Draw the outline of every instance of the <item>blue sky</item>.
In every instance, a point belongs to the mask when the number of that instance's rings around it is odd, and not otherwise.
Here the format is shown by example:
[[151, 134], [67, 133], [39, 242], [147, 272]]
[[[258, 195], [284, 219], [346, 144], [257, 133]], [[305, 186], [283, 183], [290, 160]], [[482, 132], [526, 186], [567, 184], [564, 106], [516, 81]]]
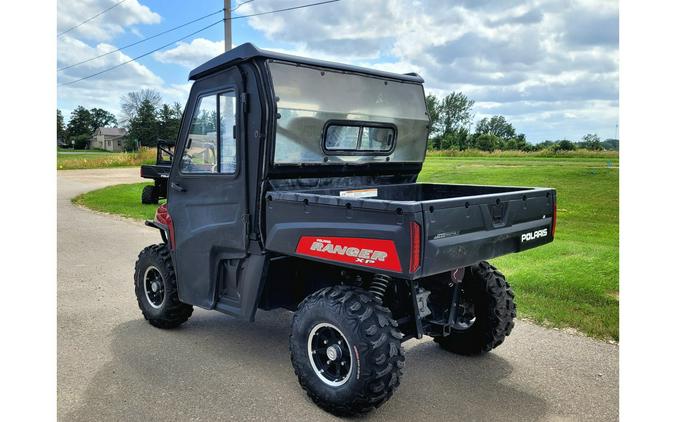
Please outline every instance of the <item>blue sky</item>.
[[[554, 139], [580, 139], [585, 133], [596, 133], [603, 138], [615, 137], [618, 120], [619, 97], [618, 50], [618, 2], [601, 0], [454, 0], [342, 0], [335, 3], [253, 18], [232, 20], [233, 44], [251, 42], [263, 48], [400, 72], [416, 71], [424, 77], [426, 91], [442, 96], [457, 89], [475, 100], [475, 119], [496, 114], [504, 115], [532, 142]], [[132, 63], [88, 80], [57, 88], [57, 101], [66, 118], [76, 106], [101, 107], [119, 114], [121, 95], [145, 87], [160, 91], [165, 102], [185, 102], [190, 84], [186, 81], [189, 70], [223, 51], [223, 23]], [[221, 0], [126, 0], [119, 6], [58, 38], [57, 59], [59, 68], [96, 56], [223, 8]], [[218, 20], [215, 16], [128, 49], [58, 73], [59, 83], [68, 82], [113, 66], [170, 42]], [[62, 31], [113, 5], [119, 0], [59, 0], [57, 14], [58, 32]], [[255, 0], [238, 8], [234, 16], [312, 3], [317, 0]]]

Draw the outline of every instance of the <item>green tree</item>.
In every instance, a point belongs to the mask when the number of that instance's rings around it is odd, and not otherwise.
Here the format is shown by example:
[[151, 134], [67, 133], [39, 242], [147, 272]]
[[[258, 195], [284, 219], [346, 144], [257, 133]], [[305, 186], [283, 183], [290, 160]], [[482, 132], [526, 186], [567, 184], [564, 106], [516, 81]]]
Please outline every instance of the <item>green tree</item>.
[[502, 149], [509, 150], [523, 150], [523, 151], [527, 149], [529, 144], [527, 142], [524, 134], [519, 134], [512, 138], [502, 141]]
[[158, 113], [158, 135], [160, 139], [175, 141], [177, 138], [181, 120], [182, 112], [179, 104], [175, 103], [173, 107], [164, 103]]
[[484, 134], [479, 134], [476, 138], [475, 142], [475, 146], [479, 149], [483, 151], [487, 151], [492, 152], [496, 149], [500, 147], [501, 139], [495, 135], [488, 133], [482, 133]]
[[571, 151], [576, 150], [576, 147], [574, 143], [568, 140], [560, 140], [553, 146], [553, 150], [556, 152], [563, 151]]
[[453, 92], [442, 100], [440, 107], [440, 114], [439, 116], [441, 129], [443, 136], [454, 134], [460, 129], [469, 127], [473, 118], [472, 109], [474, 102], [461, 92]]
[[153, 89], [142, 89], [138, 91], [132, 91], [121, 97], [121, 107], [123, 118], [123, 124], [130, 124], [131, 120], [137, 116], [143, 104], [149, 102], [155, 110], [158, 108], [161, 103], [161, 96], [159, 92]]
[[433, 149], [448, 148], [454, 148], [465, 149], [469, 135], [468, 131], [473, 117], [472, 110], [474, 102], [461, 92], [453, 92], [441, 99], [431, 94], [426, 97], [427, 111], [429, 119], [429, 127], [431, 140], [430, 145]]
[[526, 139], [526, 138], [525, 134], [521, 133], [516, 136], [516, 145], [518, 150], [525, 150], [528, 146], [529, 145]]
[[137, 140], [141, 146], [153, 147], [156, 145], [159, 131], [159, 124], [157, 118], [157, 111], [155, 106], [151, 100], [146, 99], [141, 102], [135, 115], [129, 122], [129, 138], [133, 140]]
[[124, 138], [124, 143], [123, 147], [124, 151], [128, 152], [132, 152], [137, 150], [138, 149], [136, 140], [131, 138], [128, 136]]
[[66, 132], [63, 115], [60, 109], [57, 109], [57, 140], [64, 141], [65, 141], [66, 137]]
[[89, 139], [91, 138], [93, 132], [92, 125], [93, 120], [90, 111], [81, 106], [79, 106], [72, 111], [67, 127], [67, 142], [74, 141], [74, 148], [79, 149], [85, 148]]
[[600, 137], [596, 134], [587, 134], [582, 137], [582, 141], [579, 144], [580, 147], [596, 151], [604, 150]]
[[115, 116], [111, 113], [103, 109], [99, 108], [93, 108], [89, 111], [92, 117], [92, 127], [93, 131], [101, 127], [113, 127], [117, 125], [117, 120]]
[[468, 128], [460, 127], [460, 128], [444, 136], [441, 140], [441, 149], [457, 149], [462, 150], [466, 149], [470, 147], [470, 134]]
[[441, 106], [439, 98], [432, 94], [428, 94], [425, 99], [427, 111], [427, 113], [429, 120], [429, 128], [430, 136], [437, 136], [440, 132], [440, 108]]
[[516, 137], [516, 132], [514, 127], [508, 122], [504, 116], [493, 116], [488, 119], [487, 117], [480, 120], [477, 125], [475, 132], [480, 135], [483, 134], [488, 134], [493, 135], [503, 140], [510, 139]]

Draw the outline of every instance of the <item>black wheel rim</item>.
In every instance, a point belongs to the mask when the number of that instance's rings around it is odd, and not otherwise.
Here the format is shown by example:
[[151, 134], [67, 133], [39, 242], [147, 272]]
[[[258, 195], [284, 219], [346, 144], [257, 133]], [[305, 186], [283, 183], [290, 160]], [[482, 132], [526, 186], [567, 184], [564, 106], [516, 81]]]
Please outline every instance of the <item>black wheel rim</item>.
[[335, 326], [329, 323], [321, 323], [314, 326], [309, 335], [308, 340], [308, 353], [311, 365], [316, 375], [326, 384], [333, 387], [337, 387], [347, 382], [352, 372], [352, 353], [351, 348], [343, 333]]
[[157, 309], [161, 307], [164, 301], [165, 291], [164, 281], [161, 274], [157, 268], [153, 266], [149, 266], [146, 270], [144, 276], [144, 289], [146, 297], [150, 306]]

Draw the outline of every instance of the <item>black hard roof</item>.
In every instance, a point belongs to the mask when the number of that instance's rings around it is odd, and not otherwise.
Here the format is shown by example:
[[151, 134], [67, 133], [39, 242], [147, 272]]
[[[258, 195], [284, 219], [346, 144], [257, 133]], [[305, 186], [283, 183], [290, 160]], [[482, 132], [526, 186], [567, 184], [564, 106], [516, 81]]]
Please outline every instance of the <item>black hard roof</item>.
[[303, 57], [280, 53], [272, 51], [260, 49], [250, 43], [245, 43], [235, 48], [212, 59], [192, 70], [189, 75], [189, 80], [195, 80], [222, 69], [253, 58], [264, 58], [326, 68], [370, 75], [392, 79], [411, 82], [424, 83], [423, 79], [418, 75], [413, 73], [407, 74], [400, 74], [361, 67]]

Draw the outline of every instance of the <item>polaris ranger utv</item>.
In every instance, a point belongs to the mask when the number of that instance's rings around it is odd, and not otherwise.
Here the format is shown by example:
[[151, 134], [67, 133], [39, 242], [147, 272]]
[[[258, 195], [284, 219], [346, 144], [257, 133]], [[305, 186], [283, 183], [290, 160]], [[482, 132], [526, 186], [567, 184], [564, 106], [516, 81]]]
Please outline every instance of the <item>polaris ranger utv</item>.
[[190, 73], [192, 86], [182, 122], [168, 181], [168, 201], [147, 224], [160, 230], [163, 242], [141, 251], [135, 269], [135, 290], [141, 311], [150, 324], [162, 328], [174, 328], [188, 320], [195, 306], [212, 309], [252, 322], [258, 309], [284, 308], [294, 312], [290, 337], [290, 359], [303, 390], [321, 407], [337, 415], [362, 414], [386, 402], [399, 384], [404, 364], [403, 341], [428, 335], [447, 351], [468, 355], [484, 353], [500, 345], [513, 328], [516, 311], [513, 293], [503, 275], [485, 260], [552, 242], [556, 223], [556, 191], [544, 188], [415, 183], [425, 158], [428, 124], [422, 78], [415, 74], [397, 74], [282, 54], [244, 44], [201, 65]]

